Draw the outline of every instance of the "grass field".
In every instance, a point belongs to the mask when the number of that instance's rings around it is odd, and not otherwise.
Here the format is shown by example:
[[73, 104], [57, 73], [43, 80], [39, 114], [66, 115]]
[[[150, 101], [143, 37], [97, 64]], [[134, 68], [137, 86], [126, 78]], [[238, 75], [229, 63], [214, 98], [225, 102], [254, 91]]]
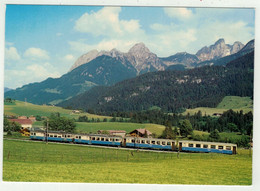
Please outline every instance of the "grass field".
[[51, 143], [47, 144], [40, 142], [26, 142], [10, 140], [4, 140], [3, 179], [5, 181], [45, 182], [63, 182], [120, 183], [134, 183], [157, 184], [194, 184], [217, 185], [252, 185], [252, 159], [247, 150], [239, 150], [239, 155], [205, 154], [198, 153], [194, 154], [180, 153], [179, 157], [174, 153], [161, 153], [123, 150], [87, 147], [69, 144], [64, 145]]
[[165, 126], [156, 124], [148, 124], [132, 123], [128, 123], [122, 122], [124, 123], [116, 122], [104, 122], [96, 123], [80, 122], [76, 122], [76, 130], [77, 132], [86, 133], [90, 133], [90, 132], [94, 133], [98, 131], [99, 130], [124, 130], [128, 133], [134, 130], [135, 129], [144, 128], [152, 132], [158, 134], [156, 135], [161, 135], [163, 131], [165, 128]]
[[100, 116], [87, 113], [74, 114], [73, 115], [72, 110], [64, 109], [60, 107], [43, 105], [37, 105], [29, 103], [27, 103], [19, 101], [15, 101], [15, 103], [10, 104], [5, 102], [4, 107], [4, 114], [7, 115], [23, 115], [27, 116], [34, 115], [34, 116], [38, 115], [43, 116], [50, 116], [51, 113], [55, 113], [58, 112], [62, 115], [60, 116], [64, 116], [72, 118], [76, 118], [76, 119], [80, 116], [85, 115], [89, 118], [93, 118], [97, 119], [98, 118], [102, 120], [105, 118], [109, 119], [113, 117], [104, 116]]
[[200, 111], [202, 112], [202, 115], [212, 115], [215, 113], [223, 113], [223, 112], [228, 110], [231, 109], [235, 111], [239, 111], [243, 109], [244, 113], [249, 113], [247, 112], [253, 111], [253, 101], [249, 98], [251, 97], [247, 97], [229, 96], [225, 96], [222, 101], [216, 108], [200, 107], [192, 109], [188, 109], [182, 114], [186, 114], [189, 113], [192, 115]]

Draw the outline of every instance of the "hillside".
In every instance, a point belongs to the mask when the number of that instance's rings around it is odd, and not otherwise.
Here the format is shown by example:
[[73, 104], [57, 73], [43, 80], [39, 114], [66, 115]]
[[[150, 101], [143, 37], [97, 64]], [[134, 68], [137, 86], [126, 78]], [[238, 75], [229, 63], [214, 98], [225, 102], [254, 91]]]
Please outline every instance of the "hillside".
[[96, 87], [86, 92], [60, 104], [61, 107], [70, 106], [76, 108], [92, 109], [98, 112], [127, 111], [135, 111], [148, 109], [153, 106], [159, 107], [165, 111], [170, 112], [181, 112], [184, 108], [207, 107], [216, 107], [225, 96], [246, 96], [253, 97], [253, 79], [254, 57], [254, 51], [228, 63], [226, 66], [206, 66], [183, 71], [164, 71], [149, 73], [142, 75], [132, 79], [120, 82], [110, 87]]
[[253, 100], [249, 97], [228, 96], [225, 96], [222, 101], [218, 104], [216, 108], [202, 107], [195, 108], [193, 109], [188, 109], [183, 113], [185, 116], [188, 112], [191, 116], [192, 115], [199, 112], [197, 111], [201, 111], [204, 116], [204, 114], [208, 115], [212, 115], [211, 116], [215, 113], [222, 113], [230, 109], [234, 110], [236, 112], [240, 112], [238, 111], [243, 110], [244, 113], [253, 112]]
[[112, 117], [95, 115], [87, 113], [73, 114], [72, 110], [64, 109], [60, 107], [55, 106], [39, 105], [32, 104], [27, 102], [15, 101], [15, 103], [10, 104], [5, 102], [4, 107], [4, 115], [8, 115], [23, 116], [23, 115], [28, 116], [32, 115], [35, 116], [37, 115], [42, 116], [50, 116], [51, 113], [55, 113], [58, 112], [62, 115], [60, 116], [64, 116], [77, 119], [80, 115], [85, 115], [89, 118], [100, 118], [101, 120], [105, 118], [110, 118]]

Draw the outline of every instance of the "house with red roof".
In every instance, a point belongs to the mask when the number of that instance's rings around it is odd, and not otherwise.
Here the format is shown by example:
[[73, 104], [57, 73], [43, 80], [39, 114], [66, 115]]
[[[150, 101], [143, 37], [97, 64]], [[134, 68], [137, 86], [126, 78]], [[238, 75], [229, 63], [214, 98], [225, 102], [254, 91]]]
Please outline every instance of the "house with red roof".
[[10, 122], [15, 122], [21, 125], [22, 128], [20, 129], [28, 129], [28, 130], [32, 128], [32, 121], [29, 119], [9, 119]]

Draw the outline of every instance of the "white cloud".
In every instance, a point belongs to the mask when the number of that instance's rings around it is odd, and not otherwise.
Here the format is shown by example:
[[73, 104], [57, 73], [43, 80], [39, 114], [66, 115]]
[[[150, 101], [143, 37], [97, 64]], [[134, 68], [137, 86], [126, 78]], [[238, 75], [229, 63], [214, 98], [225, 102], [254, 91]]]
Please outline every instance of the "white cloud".
[[45, 50], [39, 48], [35, 48], [33, 47], [28, 49], [27, 49], [24, 54], [24, 57], [28, 58], [32, 60], [37, 60], [39, 59], [44, 60], [48, 60], [49, 58], [48, 52]]
[[57, 73], [55, 69], [51, 64], [47, 63], [43, 63], [42, 65], [33, 64], [23, 68], [19, 69], [6, 69], [5, 72], [5, 86], [9, 87], [10, 88], [15, 88], [20, 87], [25, 84], [43, 81], [44, 80], [49, 77], [51, 77], [56, 78], [61, 76], [61, 75], [58, 71]]
[[167, 13], [165, 14], [172, 18], [183, 19], [188, 19], [192, 17], [193, 15], [192, 10], [191, 10], [187, 8], [174, 8], [166, 7], [168, 8], [164, 8], [164, 12]]
[[12, 60], [16, 61], [21, 59], [20, 55], [18, 53], [16, 48], [15, 47], [11, 47], [9, 48], [5, 48], [5, 59], [8, 60]]
[[120, 20], [119, 17], [119, 13], [121, 12], [121, 8], [119, 7], [104, 7], [104, 8], [98, 11], [99, 12], [86, 13], [79, 18], [76, 22], [74, 28], [78, 31], [84, 33], [88, 33], [93, 35], [96, 36], [117, 37], [129, 35], [132, 35], [132, 33], [139, 33], [143, 31], [140, 29], [140, 25], [138, 20]]
[[75, 57], [71, 54], [67, 54], [66, 56], [65, 54], [64, 60], [69, 61], [74, 61], [75, 59]]

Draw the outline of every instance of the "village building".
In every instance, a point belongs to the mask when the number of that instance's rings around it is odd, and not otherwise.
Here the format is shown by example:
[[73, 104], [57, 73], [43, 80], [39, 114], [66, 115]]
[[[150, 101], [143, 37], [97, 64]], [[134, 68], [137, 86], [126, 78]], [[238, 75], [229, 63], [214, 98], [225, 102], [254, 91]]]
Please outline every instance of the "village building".
[[118, 136], [125, 137], [126, 133], [126, 131], [122, 130], [99, 130], [98, 133], [101, 134], [108, 133], [110, 135]]
[[213, 113], [213, 116], [217, 116], [218, 117], [222, 116], [222, 113]]
[[75, 114], [80, 114], [82, 112], [79, 110], [72, 110], [72, 113]]
[[144, 129], [136, 129], [134, 130], [129, 133], [131, 135], [129, 136], [136, 137], [151, 137], [152, 133], [148, 130]]
[[32, 127], [32, 121], [29, 119], [9, 119], [10, 122], [16, 122], [21, 125], [22, 130], [23, 129], [27, 129], [30, 130]]

